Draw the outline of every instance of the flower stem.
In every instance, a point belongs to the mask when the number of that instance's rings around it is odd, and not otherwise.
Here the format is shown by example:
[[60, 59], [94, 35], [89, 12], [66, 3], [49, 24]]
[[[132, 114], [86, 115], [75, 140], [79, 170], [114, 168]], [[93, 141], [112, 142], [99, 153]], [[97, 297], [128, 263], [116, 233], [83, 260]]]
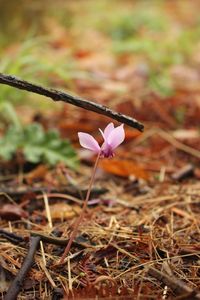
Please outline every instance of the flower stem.
[[70, 236], [68, 243], [60, 260], [59, 264], [61, 264], [64, 262], [65, 258], [69, 252], [71, 247], [71, 245], [76, 236], [78, 229], [79, 226], [84, 216], [84, 214], [87, 208], [88, 202], [91, 192], [92, 186], [94, 182], [96, 171], [100, 157], [101, 153], [100, 151], [96, 159], [95, 164], [93, 169], [91, 178], [86, 196], [86, 197], [83, 204], [82, 211], [79, 217], [76, 222], [73, 230]]

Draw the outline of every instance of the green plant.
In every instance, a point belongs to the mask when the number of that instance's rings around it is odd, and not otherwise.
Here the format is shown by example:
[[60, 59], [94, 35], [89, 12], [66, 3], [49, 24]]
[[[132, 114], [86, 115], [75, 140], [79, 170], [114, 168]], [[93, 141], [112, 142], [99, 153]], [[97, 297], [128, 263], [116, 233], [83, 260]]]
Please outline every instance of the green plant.
[[41, 125], [36, 123], [34, 123], [20, 129], [14, 126], [10, 126], [7, 131], [5, 135], [0, 139], [0, 157], [5, 160], [9, 160], [13, 158], [13, 157], [17, 151], [22, 151], [26, 160], [33, 163], [38, 163], [43, 161], [51, 165], [54, 165], [59, 162], [63, 162], [71, 168], [75, 169], [77, 166], [78, 160], [75, 152], [69, 141], [60, 138], [58, 131], [54, 130], [50, 130], [45, 132]]
[[102, 29], [111, 36], [114, 40], [123, 41], [140, 35], [140, 30], [144, 30], [150, 33], [155, 32], [162, 32], [166, 30], [168, 22], [166, 15], [161, 15], [159, 11], [155, 7], [147, 10], [143, 5], [134, 7], [130, 11], [122, 12], [120, 11], [116, 14], [111, 15], [106, 23], [106, 27]]
[[171, 78], [170, 77], [167, 72], [151, 72], [149, 75], [148, 84], [149, 88], [153, 91], [159, 94], [159, 95], [163, 97], [167, 97], [173, 95], [174, 91]]
[[[48, 42], [48, 38], [31, 38], [29, 37], [27, 41], [17, 46], [14, 52], [7, 52], [1, 51], [2, 54], [0, 60], [0, 72], [20, 77], [26, 80], [35, 81], [41, 84], [48, 85], [54, 78], [59, 79], [66, 83], [67, 85], [72, 84], [73, 78], [84, 78], [89, 75], [85, 72], [78, 72], [74, 61], [71, 57], [71, 53], [67, 53], [65, 56], [57, 57], [55, 62], [55, 56]], [[17, 127], [20, 127], [20, 119], [15, 110], [15, 105], [24, 104], [31, 95], [23, 91], [16, 89], [14, 89], [6, 85], [0, 85], [0, 122], [5, 121], [6, 123], [13, 124]], [[30, 105], [34, 106], [35, 101], [30, 101]], [[52, 104], [45, 104], [46, 106]]]
[[[26, 79], [33, 78], [39, 73], [36, 73], [40, 71], [45, 68], [43, 65], [37, 64], [37, 58], [31, 53], [44, 41], [34, 38], [36, 39], [30, 39], [22, 44], [19, 48], [16, 49], [15, 53], [6, 53], [0, 61], [0, 72], [15, 75], [21, 76]], [[25, 93], [22, 91], [16, 89], [14, 90], [10, 87], [5, 85], [1, 85], [0, 94], [0, 115], [2, 120], [12, 124], [19, 129], [21, 127], [19, 118], [14, 108], [13, 104], [19, 103], [23, 101]]]

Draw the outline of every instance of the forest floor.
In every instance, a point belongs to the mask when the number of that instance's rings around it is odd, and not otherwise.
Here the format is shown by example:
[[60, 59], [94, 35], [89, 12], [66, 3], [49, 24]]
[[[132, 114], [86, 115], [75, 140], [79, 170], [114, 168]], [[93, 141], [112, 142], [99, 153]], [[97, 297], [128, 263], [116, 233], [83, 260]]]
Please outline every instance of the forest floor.
[[[23, 45], [16, 41], [3, 46], [0, 53], [6, 58], [0, 67], [1, 72], [15, 75], [42, 85], [69, 91], [86, 99], [90, 99], [136, 119], [145, 125], [144, 133], [125, 125], [126, 139], [116, 151], [114, 158], [100, 160], [88, 207], [68, 256], [63, 264], [59, 263], [75, 221], [80, 214], [82, 205], [89, 183], [95, 158], [93, 154], [80, 148], [77, 133], [81, 131], [92, 134], [101, 143], [101, 138], [97, 128], [104, 128], [110, 122], [118, 123], [101, 115], [66, 104], [54, 103], [42, 97], [0, 85], [0, 103], [3, 107], [9, 99], [24, 127], [36, 122], [47, 131], [55, 127], [62, 137], [70, 140], [79, 160], [79, 165], [75, 168], [61, 162], [52, 166], [42, 161], [35, 163], [29, 161], [19, 148], [12, 159], [0, 161], [0, 289], [3, 300], [12, 281], [18, 277], [25, 259], [32, 264], [20, 290], [18, 299], [194, 299], [200, 299], [200, 126], [200, 69], [199, 42], [200, 24], [197, 14], [200, 3], [196, 1], [152, 1], [151, 11], [147, 12], [144, 0], [133, 5], [128, 1], [119, 1], [115, 8], [115, 16], [109, 15], [112, 5], [102, 1], [94, 5], [91, 0], [76, 5], [72, 3], [68, 8], [69, 24], [62, 20], [42, 15], [42, 28], [49, 39]], [[5, 134], [10, 121], [4, 116], [1, 128], [1, 137]], [[41, 67], [34, 65], [37, 60]], [[31, 257], [31, 248], [35, 256]]]

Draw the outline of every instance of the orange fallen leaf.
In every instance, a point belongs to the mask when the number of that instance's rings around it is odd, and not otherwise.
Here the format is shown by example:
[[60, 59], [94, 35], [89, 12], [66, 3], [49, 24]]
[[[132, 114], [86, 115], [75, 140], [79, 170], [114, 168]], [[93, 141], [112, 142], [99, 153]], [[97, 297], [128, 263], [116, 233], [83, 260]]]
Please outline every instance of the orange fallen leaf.
[[133, 175], [138, 178], [141, 178], [146, 180], [149, 178], [149, 174], [144, 170], [142, 166], [140, 166], [132, 161], [128, 160], [110, 159], [104, 159], [100, 162], [99, 166], [105, 171], [113, 174], [116, 175], [124, 177], [128, 177], [132, 175]]
[[125, 130], [126, 137], [125, 141], [127, 142], [128, 141], [132, 141], [133, 139], [138, 137], [142, 135], [142, 133], [136, 130], [128, 129]]
[[26, 180], [28, 184], [32, 184], [34, 180], [43, 179], [47, 173], [48, 171], [48, 167], [44, 165], [39, 165], [26, 175]]
[[91, 123], [91, 125], [87, 123], [84, 124], [78, 121], [77, 122], [69, 123], [68, 121], [62, 120], [61, 120], [58, 125], [60, 129], [60, 130], [73, 131], [76, 133], [78, 132], [76, 131], [92, 132], [94, 129], [94, 125], [93, 127]]

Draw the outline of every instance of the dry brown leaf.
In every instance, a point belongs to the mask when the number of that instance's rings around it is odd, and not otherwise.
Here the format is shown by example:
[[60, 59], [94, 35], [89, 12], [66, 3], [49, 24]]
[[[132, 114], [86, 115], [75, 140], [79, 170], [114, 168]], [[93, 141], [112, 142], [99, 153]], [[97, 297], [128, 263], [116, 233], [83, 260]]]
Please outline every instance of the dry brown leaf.
[[48, 171], [48, 170], [47, 166], [43, 165], [40, 165], [38, 166], [26, 175], [26, 180], [28, 184], [31, 184], [34, 180], [43, 179], [47, 173]]
[[19, 206], [11, 204], [5, 204], [0, 211], [0, 216], [2, 219], [11, 220], [17, 220], [22, 218], [26, 218], [28, 217], [28, 213]]
[[124, 177], [128, 177], [132, 175], [133, 175], [138, 178], [141, 178], [146, 180], [149, 178], [149, 174], [140, 166], [132, 161], [128, 160], [123, 160], [115, 159], [109, 160], [111, 159], [103, 159], [100, 163], [100, 167], [105, 171], [113, 174], [116, 175]]
[[129, 141], [133, 140], [133, 139], [141, 136], [143, 134], [140, 132], [132, 129], [128, 129], [128, 127], [125, 131], [126, 137], [126, 142]]
[[94, 126], [91, 125], [93, 124], [86, 123], [84, 124], [80, 122], [77, 119], [77, 122], [69, 123], [69, 122], [65, 120], [61, 120], [58, 125], [61, 130], [72, 131], [73, 131], [77, 134], [78, 131], [88, 132], [92, 132], [94, 130]]
[[[81, 209], [79, 206], [75, 205], [69, 205], [65, 203], [57, 203], [49, 206], [50, 208], [51, 218], [54, 219], [62, 219], [62, 220], [66, 219], [70, 219], [74, 217], [78, 217], [76, 216], [80, 214]], [[44, 215], [46, 215], [46, 211], [44, 211]]]

